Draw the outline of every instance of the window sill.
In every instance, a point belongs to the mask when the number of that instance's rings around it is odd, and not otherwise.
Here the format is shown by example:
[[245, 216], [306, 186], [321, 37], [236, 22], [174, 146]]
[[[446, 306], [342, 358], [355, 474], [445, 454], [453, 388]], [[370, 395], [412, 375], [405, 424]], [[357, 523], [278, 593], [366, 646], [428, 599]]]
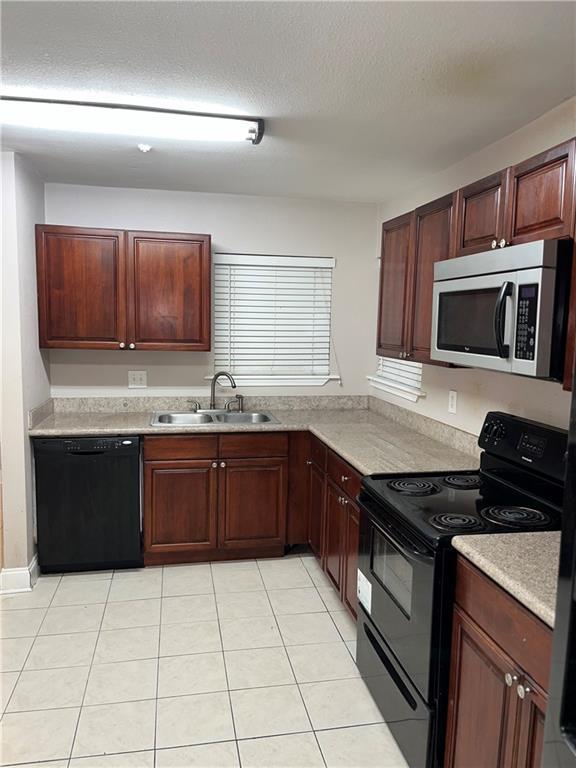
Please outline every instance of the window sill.
[[394, 384], [376, 376], [367, 376], [367, 379], [370, 385], [374, 388], [413, 402], [418, 402], [418, 400], [426, 396], [425, 392], [402, 386], [403, 385]]
[[[256, 376], [236, 375], [232, 374], [238, 387], [263, 387], [286, 386], [322, 386], [331, 381], [340, 381], [341, 379], [339, 375], [317, 376]], [[231, 388], [230, 382], [227, 379], [223, 378], [218, 381], [219, 386]], [[205, 376], [205, 380], [211, 380], [213, 376]]]

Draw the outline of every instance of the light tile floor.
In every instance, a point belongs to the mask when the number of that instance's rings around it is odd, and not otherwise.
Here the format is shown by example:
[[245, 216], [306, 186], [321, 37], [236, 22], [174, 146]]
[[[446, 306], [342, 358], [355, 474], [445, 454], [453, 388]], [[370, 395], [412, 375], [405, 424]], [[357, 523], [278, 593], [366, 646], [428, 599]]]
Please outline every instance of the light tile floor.
[[1, 765], [53, 768], [337, 768], [407, 768], [355, 666], [355, 626], [313, 556], [291, 556], [284, 559], [173, 566], [139, 570], [41, 577], [31, 593], [0, 597]]

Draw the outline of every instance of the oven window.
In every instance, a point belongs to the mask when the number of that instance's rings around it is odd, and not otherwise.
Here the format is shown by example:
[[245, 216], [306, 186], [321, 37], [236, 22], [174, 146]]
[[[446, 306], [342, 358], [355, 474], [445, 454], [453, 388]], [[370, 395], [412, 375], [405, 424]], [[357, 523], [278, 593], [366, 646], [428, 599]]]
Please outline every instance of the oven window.
[[377, 529], [373, 528], [372, 564], [371, 568], [373, 573], [381, 584], [395, 601], [409, 619], [411, 615], [412, 597], [413, 567], [407, 559], [385, 538], [379, 533]]
[[499, 287], [487, 289], [448, 292], [439, 294], [438, 317], [437, 348], [442, 349], [479, 354], [498, 356], [494, 332], [494, 313]]

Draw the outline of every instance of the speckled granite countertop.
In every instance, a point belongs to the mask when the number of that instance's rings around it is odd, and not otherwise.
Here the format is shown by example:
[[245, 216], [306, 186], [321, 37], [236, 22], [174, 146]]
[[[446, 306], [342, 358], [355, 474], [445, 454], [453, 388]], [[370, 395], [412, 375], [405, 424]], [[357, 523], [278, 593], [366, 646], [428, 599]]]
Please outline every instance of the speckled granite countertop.
[[552, 628], [554, 624], [560, 541], [560, 532], [535, 532], [514, 534], [485, 534], [453, 537], [452, 544], [456, 549], [520, 602]]
[[134, 434], [142, 435], [215, 433], [219, 432], [309, 430], [337, 452], [361, 473], [432, 471], [478, 468], [478, 458], [453, 448], [448, 444], [424, 435], [406, 426], [367, 409], [353, 410], [318, 410], [279, 410], [270, 412], [279, 420], [276, 424], [235, 425], [172, 427], [150, 427], [151, 412], [57, 412], [47, 417], [28, 433], [33, 437], [45, 437]]

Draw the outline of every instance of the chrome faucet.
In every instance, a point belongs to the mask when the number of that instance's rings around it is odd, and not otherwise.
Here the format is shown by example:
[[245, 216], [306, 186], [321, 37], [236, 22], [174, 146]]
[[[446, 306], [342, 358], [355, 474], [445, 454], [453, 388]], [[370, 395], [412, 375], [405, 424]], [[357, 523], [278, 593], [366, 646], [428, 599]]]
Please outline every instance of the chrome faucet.
[[223, 376], [227, 377], [231, 384], [232, 388], [236, 388], [236, 384], [233, 377], [229, 372], [221, 371], [214, 374], [212, 378], [211, 385], [210, 410], [216, 410], [215, 391], [216, 384], [219, 378]]

